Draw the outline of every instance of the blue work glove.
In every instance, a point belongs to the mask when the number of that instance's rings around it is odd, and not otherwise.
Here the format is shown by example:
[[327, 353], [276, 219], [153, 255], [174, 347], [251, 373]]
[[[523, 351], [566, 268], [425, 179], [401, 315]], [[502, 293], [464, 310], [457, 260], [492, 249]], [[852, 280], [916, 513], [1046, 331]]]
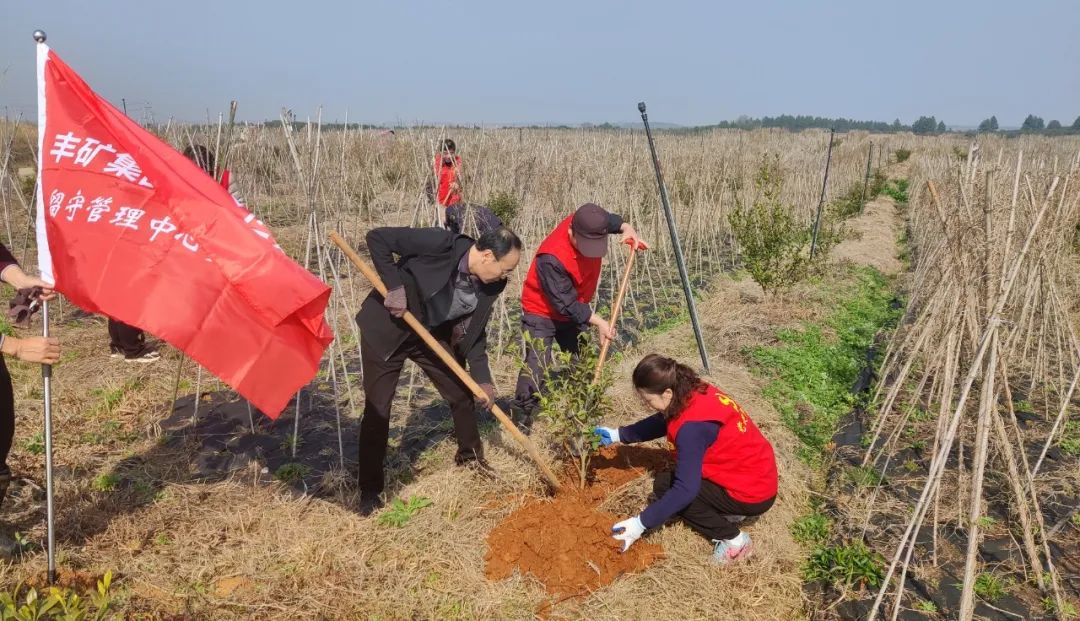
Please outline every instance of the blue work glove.
[[592, 432], [600, 437], [600, 446], [606, 446], [615, 443], [620, 443], [620, 438], [618, 428], [596, 427]]
[[632, 544], [638, 540], [644, 533], [646, 529], [641, 521], [640, 516], [636, 516], [617, 523], [612, 527], [613, 538], [624, 542], [622, 552], [626, 552]]

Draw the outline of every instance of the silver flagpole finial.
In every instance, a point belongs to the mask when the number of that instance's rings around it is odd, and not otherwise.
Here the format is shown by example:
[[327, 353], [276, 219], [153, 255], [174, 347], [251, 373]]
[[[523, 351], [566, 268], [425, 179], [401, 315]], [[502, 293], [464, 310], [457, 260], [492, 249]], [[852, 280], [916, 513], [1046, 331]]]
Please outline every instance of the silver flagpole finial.
[[38, 43], [44, 43], [47, 37], [45, 32], [42, 30], [35, 30], [33, 34], [34, 40]]

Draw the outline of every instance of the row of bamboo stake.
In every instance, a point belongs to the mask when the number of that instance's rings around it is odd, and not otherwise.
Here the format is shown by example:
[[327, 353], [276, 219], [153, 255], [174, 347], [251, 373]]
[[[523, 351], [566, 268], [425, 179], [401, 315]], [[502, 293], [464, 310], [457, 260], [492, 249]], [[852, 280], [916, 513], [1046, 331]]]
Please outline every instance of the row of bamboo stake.
[[[885, 616], [884, 603], [891, 593], [891, 620], [899, 618], [909, 573], [928, 559], [916, 557], [918, 535], [924, 527], [932, 530], [928, 563], [938, 566], [941, 526], [951, 520], [967, 538], [959, 619], [972, 620], [975, 608], [974, 584], [981, 567], [979, 552], [987, 493], [997, 492], [987, 475], [988, 469], [999, 467], [1007, 481], [1010, 511], [1022, 528], [1021, 552], [1039, 588], [1063, 611], [1065, 602], [1040, 504], [1039, 477], [1048, 449], [1059, 438], [1080, 377], [1080, 347], [1063, 301], [1069, 299], [1061, 275], [1073, 265], [1068, 244], [1078, 220], [1078, 193], [1072, 183], [1078, 159], [1060, 177], [1043, 170], [1026, 171], [1023, 151], [987, 161], [973, 143], [965, 158], [929, 162], [921, 173], [926, 183], [912, 201], [910, 240], [916, 258], [907, 316], [887, 347], [874, 400], [877, 409], [863, 466], [884, 470], [899, 451], [903, 434], [918, 429], [917, 410], [937, 417], [931, 461], [921, 491], [894, 550], [869, 618]], [[1013, 391], [1019, 388], [1054, 421], [1043, 437], [1020, 430], [1013, 402]], [[862, 530], [865, 535], [882, 489], [872, 489]], [[955, 480], [956, 495], [945, 498], [942, 490]], [[1034, 465], [1029, 458], [1029, 446], [1041, 447]], [[956, 513], [947, 517], [942, 507], [955, 504]], [[972, 464], [966, 469], [965, 449]]]

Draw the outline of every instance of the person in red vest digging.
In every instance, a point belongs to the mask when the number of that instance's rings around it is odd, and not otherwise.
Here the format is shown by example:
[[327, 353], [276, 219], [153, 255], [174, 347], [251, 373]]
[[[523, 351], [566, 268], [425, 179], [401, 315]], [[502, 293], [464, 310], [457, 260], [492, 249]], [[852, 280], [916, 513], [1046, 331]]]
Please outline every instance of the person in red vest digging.
[[[538, 247], [525, 281], [522, 294], [522, 325], [530, 343], [526, 348], [525, 366], [519, 376], [512, 406], [527, 427], [538, 404], [536, 393], [543, 377], [543, 367], [550, 362], [553, 341], [564, 351], [578, 353], [578, 336], [591, 325], [597, 328], [601, 340], [615, 338], [615, 329], [590, 307], [599, 282], [603, 258], [607, 252], [608, 236], [621, 233], [624, 241], [640, 249], [649, 248], [633, 227], [618, 215], [610, 213], [594, 203], [586, 203], [561, 222]], [[543, 340], [543, 357], [530, 345], [533, 340]]]
[[773, 448], [742, 408], [721, 390], [704, 381], [690, 368], [664, 356], [650, 353], [639, 362], [633, 373], [633, 383], [640, 400], [658, 413], [633, 424], [617, 428], [596, 427], [601, 445], [644, 442], [664, 437], [675, 447], [675, 471], [657, 475], [654, 484], [655, 500], [638, 515], [615, 524], [612, 530], [614, 538], [623, 542], [624, 552], [649, 529], [657, 528], [676, 515], [680, 515], [690, 528], [713, 541], [713, 562], [724, 564], [747, 557], [753, 548], [750, 536], [738, 527], [747, 517], [760, 516], [773, 506], [778, 488], [778, 476]]

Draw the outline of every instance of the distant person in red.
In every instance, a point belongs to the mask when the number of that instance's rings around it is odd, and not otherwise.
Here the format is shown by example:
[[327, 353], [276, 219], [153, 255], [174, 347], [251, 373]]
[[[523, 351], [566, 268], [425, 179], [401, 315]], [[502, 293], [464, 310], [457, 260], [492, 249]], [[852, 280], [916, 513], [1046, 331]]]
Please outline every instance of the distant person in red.
[[452, 139], [444, 139], [440, 152], [435, 158], [434, 167], [434, 172], [437, 183], [436, 199], [439, 204], [447, 207], [460, 203], [462, 198], [458, 177], [461, 165], [461, 158], [456, 153], [456, 145]]
[[621, 233], [624, 241], [642, 250], [648, 247], [633, 227], [618, 215], [610, 213], [594, 203], [587, 203], [565, 218], [538, 247], [524, 283], [522, 295], [522, 328], [530, 341], [539, 340], [543, 341], [543, 351], [538, 352], [531, 346], [526, 347], [525, 365], [519, 376], [512, 406], [527, 427], [538, 404], [537, 389], [543, 378], [544, 367], [550, 363], [552, 345], [557, 344], [564, 351], [577, 353], [579, 335], [591, 326], [595, 326], [602, 341], [615, 338], [615, 331], [603, 317], [593, 311], [590, 305], [599, 284], [603, 257], [607, 254], [608, 236]]
[[636, 423], [618, 428], [595, 428], [601, 444], [644, 442], [665, 437], [675, 449], [675, 471], [657, 475], [654, 484], [655, 500], [638, 515], [615, 524], [612, 530], [614, 538], [623, 542], [625, 551], [649, 529], [657, 528], [676, 515], [680, 516], [690, 528], [712, 541], [714, 563], [725, 564], [747, 557], [753, 548], [750, 536], [738, 527], [747, 517], [760, 516], [773, 506], [778, 488], [778, 475], [773, 449], [744, 410], [721, 390], [704, 381], [690, 368], [664, 356], [650, 353], [639, 362], [633, 373], [633, 384], [641, 401], [657, 413]]
[[218, 171], [215, 156], [212, 150], [202, 145], [190, 144], [183, 152], [184, 156], [194, 162], [208, 174], [212, 177], [219, 172], [220, 172], [220, 178], [219, 183], [229, 192], [237, 203], [242, 206], [245, 204], [239, 193], [237, 188], [233, 181], [230, 169], [225, 169]]

